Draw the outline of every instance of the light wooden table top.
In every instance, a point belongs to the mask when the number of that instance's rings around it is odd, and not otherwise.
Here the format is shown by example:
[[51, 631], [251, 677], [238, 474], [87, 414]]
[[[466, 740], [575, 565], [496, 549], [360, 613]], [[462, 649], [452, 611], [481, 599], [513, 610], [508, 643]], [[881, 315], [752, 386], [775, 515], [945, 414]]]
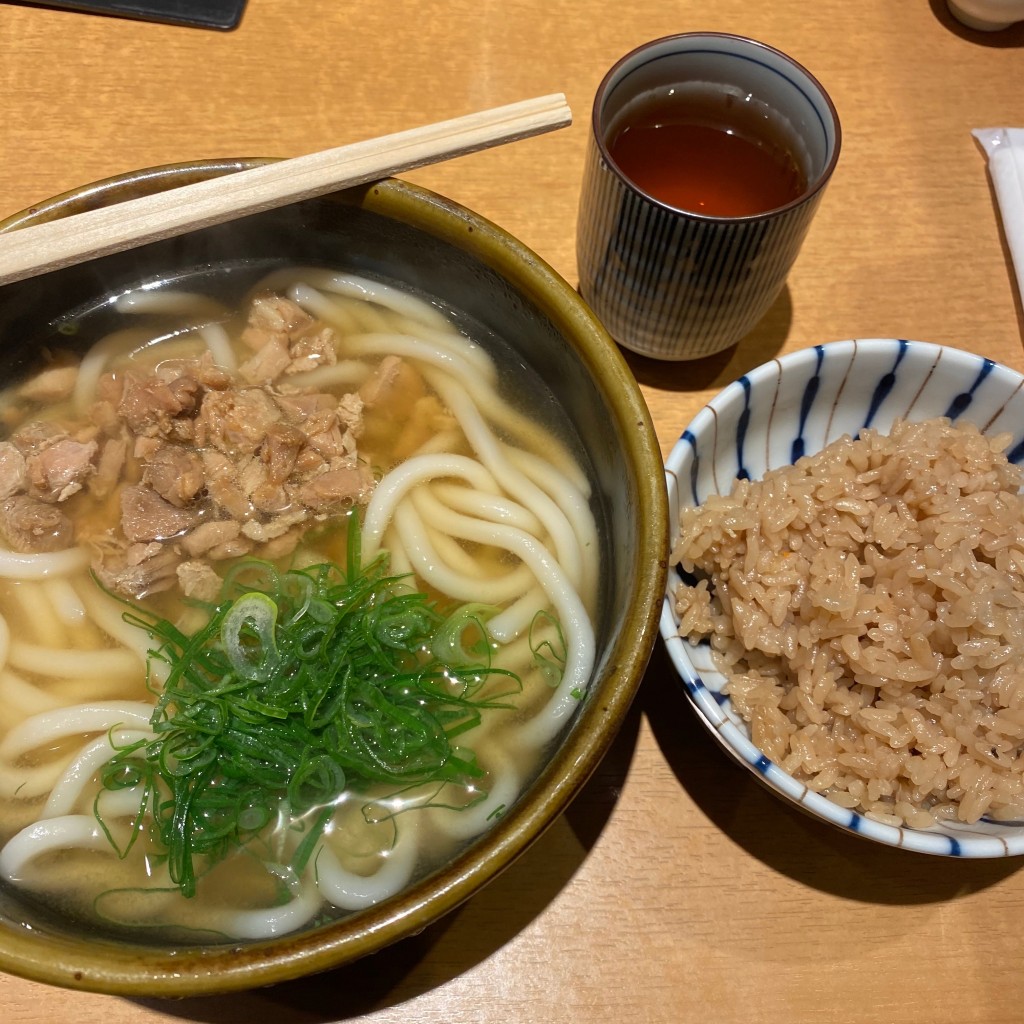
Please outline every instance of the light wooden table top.
[[[224, 34], [0, 3], [0, 217], [71, 187], [130, 169], [191, 158], [295, 155], [531, 96], [565, 91], [576, 117], [571, 129], [407, 175], [478, 211], [516, 234], [575, 284], [574, 228], [590, 101], [607, 66], [639, 42], [678, 31], [713, 29], [749, 34], [787, 51], [817, 75], [835, 99], [845, 130], [840, 164], [785, 293], [753, 335], [724, 356], [679, 366], [632, 359], [665, 450], [711, 393], [771, 355], [838, 338], [900, 336], [960, 345], [1024, 369], [1024, 322], [982, 157], [969, 132], [976, 127], [1024, 124], [1024, 26], [989, 37], [956, 27], [939, 0], [820, 0], [816, 4], [710, 0], [428, 0], [415, 4], [319, 0], [252, 0], [240, 28]], [[608, 759], [566, 815], [515, 866], [469, 903], [423, 934], [346, 969], [261, 992], [172, 1003], [142, 1002], [60, 990], [0, 976], [0, 1015], [7, 1024], [70, 1021], [331, 1022], [724, 1022], [1020, 1022], [1024, 1017], [1021, 925], [1024, 897], [1020, 862], [951, 862], [876, 847], [833, 831], [784, 806], [713, 747], [680, 696], [661, 648], [654, 653], [639, 699]]]

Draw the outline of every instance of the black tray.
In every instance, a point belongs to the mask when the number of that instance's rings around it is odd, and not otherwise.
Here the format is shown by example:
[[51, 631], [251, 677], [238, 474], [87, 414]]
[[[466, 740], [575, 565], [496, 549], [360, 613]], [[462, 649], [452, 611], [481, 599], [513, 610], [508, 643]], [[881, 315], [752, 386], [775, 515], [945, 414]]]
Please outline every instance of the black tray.
[[90, 13], [113, 15], [137, 19], [158, 21], [197, 27], [228, 30], [236, 27], [240, 20], [247, 0], [39, 0], [41, 6], [63, 7]]

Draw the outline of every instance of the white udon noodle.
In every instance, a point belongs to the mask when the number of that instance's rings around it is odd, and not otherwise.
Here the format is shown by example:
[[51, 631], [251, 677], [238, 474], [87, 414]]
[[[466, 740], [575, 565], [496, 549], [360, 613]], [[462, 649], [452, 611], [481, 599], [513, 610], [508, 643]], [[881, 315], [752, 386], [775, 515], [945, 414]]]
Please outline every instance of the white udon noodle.
[[[269, 276], [261, 286], [281, 291], [336, 330], [340, 338], [338, 364], [295, 376], [290, 383], [315, 386], [358, 386], [378, 358], [394, 353], [414, 363], [457, 420], [459, 429], [440, 433], [380, 481], [365, 514], [362, 541], [366, 561], [387, 547], [393, 572], [409, 572], [452, 599], [500, 604], [503, 608], [488, 627], [501, 652], [496, 663], [520, 673], [529, 672], [539, 643], [564, 644], [565, 665], [556, 687], [534, 680], [524, 721], [514, 727], [486, 714], [471, 739], [489, 773], [489, 791], [477, 802], [457, 810], [431, 804], [430, 793], [418, 792], [379, 801], [383, 818], [367, 828], [388, 833], [371, 865], [347, 866], [336, 829], [330, 826], [303, 876], [284, 878], [290, 897], [283, 907], [189, 909], [189, 925], [241, 939], [263, 939], [298, 929], [315, 917], [325, 902], [343, 910], [364, 909], [396, 893], [409, 884], [430, 835], [461, 842], [480, 833], [516, 799], [525, 781], [522, 760], [511, 751], [540, 752], [564, 727], [588, 685], [594, 662], [594, 635], [590, 617], [601, 566], [586, 474], [562, 444], [498, 395], [498, 370], [488, 352], [456, 330], [440, 311], [406, 292], [358, 277], [321, 271], [284, 271]], [[0, 849], [0, 876], [18, 885], [37, 858], [71, 848], [116, 857], [92, 810], [98, 772], [117, 746], [151, 737], [152, 698], [139, 684], [150, 641], [143, 632], [123, 622], [120, 606], [85, 577], [89, 553], [75, 549], [51, 554], [26, 555], [0, 549], [0, 579], [18, 582], [17, 597], [38, 625], [36, 636], [12, 638], [7, 622], [0, 616], [0, 696], [10, 724], [0, 744], [0, 798], [40, 802], [36, 817]], [[83, 413], [101, 376], [114, 360], [152, 354], [165, 339], [191, 338], [208, 349], [217, 363], [233, 369], [238, 361], [223, 328], [217, 323], [151, 338], [133, 327], [97, 342], [83, 360], [71, 407]], [[196, 300], [192, 295], [141, 291], [122, 296], [116, 305], [124, 313], [188, 314]], [[100, 793], [105, 823], [126, 834], [140, 804], [139, 792]], [[93, 651], [64, 647], [68, 629], [86, 626], [95, 638]], [[103, 678], [105, 698], [69, 703], [64, 695]], [[169, 880], [156, 869], [153, 901], [174, 900]], [[475, 457], [455, 452], [464, 437]], [[494, 576], [496, 553], [509, 568]], [[281, 865], [268, 863], [266, 869], [280, 876]]]

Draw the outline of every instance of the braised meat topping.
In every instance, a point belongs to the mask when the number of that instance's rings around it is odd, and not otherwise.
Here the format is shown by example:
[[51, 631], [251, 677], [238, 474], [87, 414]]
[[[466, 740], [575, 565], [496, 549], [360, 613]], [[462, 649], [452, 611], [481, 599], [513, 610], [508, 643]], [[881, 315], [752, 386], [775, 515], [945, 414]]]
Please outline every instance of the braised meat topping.
[[[427, 390], [418, 372], [397, 358], [387, 357], [358, 391], [339, 395], [303, 384], [299, 374], [337, 363], [334, 330], [279, 295], [261, 295], [253, 301], [241, 339], [244, 354], [237, 372], [229, 374], [210, 357], [168, 359], [153, 367], [103, 371], [92, 390], [83, 420], [52, 414], [16, 428], [0, 446], [0, 535], [17, 551], [52, 551], [85, 542], [94, 550], [93, 568], [106, 586], [134, 599], [178, 585], [189, 596], [205, 598], [215, 595], [219, 579], [216, 563], [247, 554], [276, 559], [294, 550], [306, 529], [370, 498], [375, 478], [359, 452], [366, 411], [394, 398], [400, 421], [437, 418], [439, 405], [423, 410]], [[19, 388], [18, 396], [45, 404], [68, 399], [78, 387], [78, 367], [49, 368]]]

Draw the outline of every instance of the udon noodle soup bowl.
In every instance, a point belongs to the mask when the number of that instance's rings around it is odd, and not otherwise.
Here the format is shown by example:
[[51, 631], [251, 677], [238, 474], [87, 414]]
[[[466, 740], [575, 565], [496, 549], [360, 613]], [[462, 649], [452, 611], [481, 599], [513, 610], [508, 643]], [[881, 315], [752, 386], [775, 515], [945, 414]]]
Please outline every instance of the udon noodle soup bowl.
[[[637, 689], [656, 635], [668, 524], [659, 447], [637, 386], [608, 335], [571, 288], [538, 257], [490, 222], [446, 199], [398, 180], [386, 180], [5, 287], [0, 303], [3, 379], [34, 382], [8, 396], [0, 454], [18, 464], [2, 512], [41, 511], [47, 525], [17, 520], [46, 551], [0, 551], [4, 614], [0, 772], [5, 790], [0, 857], [0, 969], [43, 982], [116, 994], [184, 997], [261, 986], [342, 965], [420, 930], [460, 904], [520, 855], [567, 806], [606, 751]], [[1, 223], [6, 231], [248, 166], [240, 161], [155, 168], [76, 190]], [[155, 894], [122, 872], [113, 844], [157, 879]], [[89, 462], [85, 475], [38, 460], [57, 451]], [[76, 519], [70, 548], [62, 516], [88, 502], [97, 520]], [[330, 792], [340, 776], [354, 781], [343, 800]], [[80, 879], [93, 886], [82, 900], [69, 892]], [[379, 550], [392, 555], [386, 571], [373, 571]], [[123, 614], [146, 603], [142, 624]], [[362, 508], [358, 532], [344, 510]], [[89, 557], [73, 554], [88, 534]]]
[[[921, 798], [924, 818], [908, 808], [911, 775], [928, 791], [935, 769], [949, 775], [938, 787], [962, 808], [972, 789], [983, 795], [987, 770], [1020, 787], [1019, 660], [1011, 646], [992, 655], [1005, 661], [999, 691], [957, 742], [943, 736], [943, 715], [959, 717], [956, 686], [970, 691], [971, 658], [941, 664], [884, 691], [885, 679], [856, 675], [857, 686], [833, 689], [812, 671], [806, 687], [787, 683], [773, 690], [729, 677], [779, 672], [782, 650], [792, 680], [803, 661], [796, 627], [818, 616], [806, 612], [830, 585], [821, 575], [808, 579], [802, 596], [786, 579], [786, 566], [808, 541], [789, 541], [776, 560], [777, 576], [762, 572], [762, 560], [746, 576], [786, 607], [776, 608], [773, 623], [791, 636], [770, 650], [768, 615], [752, 633], [729, 629], [747, 650], [731, 670], [732, 652], [720, 657], [703, 627], [691, 633], [680, 617], [692, 614], [689, 596], [709, 578], [714, 589], [726, 578], [733, 608], [747, 608], [744, 581], [700, 560], [683, 564], [682, 551], [694, 554], [693, 539], [706, 536], [699, 520], [690, 520], [681, 538], [680, 516], [689, 508], [727, 509], [718, 497], [731, 494], [739, 477], [756, 482], [843, 437], [860, 438], [869, 429], [887, 437], [896, 422], [947, 418], [957, 425], [974, 424], [985, 438], [1008, 434], [1007, 457], [1015, 465], [1024, 457], [1024, 379], [1015, 371], [968, 352], [932, 344], [889, 339], [833, 342], [788, 354], [763, 365], [723, 389], [686, 428], [665, 462], [673, 550], [659, 630], [694, 711], [727, 755], [785, 801], [851, 835], [911, 851], [947, 857], [992, 858], [1024, 854], [1024, 821], [982, 808], [982, 813], [926, 820], [936, 797]], [[993, 580], [985, 565], [964, 571], [952, 532], [927, 574], [942, 596], [923, 597], [904, 610], [922, 637], [903, 642], [933, 667], [932, 646], [939, 652], [962, 625], [951, 617], [956, 591], [972, 589], [975, 579]], [[867, 543], [884, 550], [851, 558], [846, 566], [872, 565], [875, 575], [864, 572], [858, 583], [876, 595], [841, 608], [818, 633], [858, 667], [881, 665], [887, 636], [843, 626], [872, 599], [887, 608], [879, 579], [895, 594], [900, 589], [885, 567], [901, 557], [897, 545], [888, 548], [867, 532]], [[856, 518], [853, 530], [868, 530], [866, 511], [846, 485], [827, 492], [834, 516]], [[730, 519], [747, 552], [756, 544], [773, 551], [764, 522], [775, 514], [771, 497], [761, 498], [765, 518], [756, 539]], [[1019, 620], [1021, 595], [1000, 582], [995, 603], [1012, 610], [1002, 622]], [[986, 543], [1015, 550], [1022, 536], [1018, 517]], [[814, 463], [806, 488], [832, 488], [833, 468]], [[955, 475], [948, 463], [941, 479], [929, 481], [924, 474], [915, 485], [942, 494]], [[857, 784], [876, 772], [875, 763], [886, 765], [876, 791]], [[867, 756], [846, 722], [853, 723], [877, 758]], [[975, 509], [967, 520], [980, 518], [983, 509], [968, 497], [961, 507]], [[766, 669], [751, 650], [771, 654], [772, 668]], [[949, 636], [928, 621], [941, 616], [949, 623]], [[795, 738], [769, 750], [789, 728]], [[980, 554], [977, 561], [999, 563], [1001, 555]], [[840, 739], [818, 748], [823, 731]], [[859, 639], [852, 649], [841, 635], [848, 630]], [[742, 714], [732, 694], [736, 685], [747, 714]], [[780, 706], [792, 727], [778, 728]], [[965, 704], [980, 705], [979, 695], [964, 694]], [[874, 701], [865, 715], [856, 705], [864, 699]], [[956, 482], [967, 495], [975, 483]], [[732, 621], [753, 622], [741, 611]], [[917, 678], [928, 691], [910, 687]]]

